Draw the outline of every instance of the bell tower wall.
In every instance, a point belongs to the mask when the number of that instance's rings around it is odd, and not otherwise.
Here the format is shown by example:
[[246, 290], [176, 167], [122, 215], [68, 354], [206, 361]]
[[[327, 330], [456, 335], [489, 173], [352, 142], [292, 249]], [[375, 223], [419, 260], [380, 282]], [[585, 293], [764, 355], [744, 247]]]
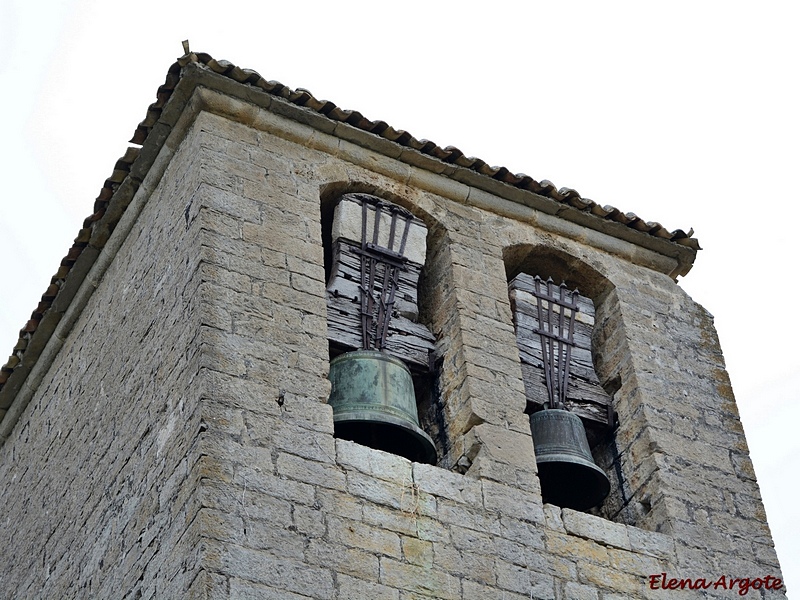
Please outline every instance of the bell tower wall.
[[[266, 106], [209, 73], [205, 85], [181, 91], [187, 99], [137, 197], [142, 209], [122, 238], [86, 304], [2, 449], [0, 472], [7, 523], [0, 536], [6, 547], [19, 548], [0, 580], [26, 597], [200, 598], [530, 600], [703, 597], [699, 581], [711, 582], [707, 597], [735, 598], [747, 577], [754, 596], [784, 598], [784, 589], [768, 589], [781, 576], [711, 315], [687, 296], [670, 276], [678, 268], [675, 257], [534, 208], [499, 187], [496, 194], [472, 185], [451, 165], [441, 166], [375, 137], [274, 99]], [[419, 285], [420, 319], [434, 335], [435, 386], [420, 423], [437, 443], [436, 465], [422, 464], [335, 437], [329, 395], [325, 257], [321, 205], [333, 186], [370, 193], [402, 205], [427, 225], [429, 246]], [[594, 362], [617, 413], [614, 429], [594, 453], [611, 480], [612, 494], [598, 510], [579, 512], [542, 503], [508, 289], [509, 256], [519, 263], [535, 258], [526, 250], [545, 247], [558, 254], [577, 275], [591, 279], [586, 291], [595, 303]]]
[[104, 249], [82, 282], [69, 279], [66, 286], [82, 286], [50, 339], [53, 358], [48, 364], [41, 358], [14, 402], [22, 402], [26, 393], [32, 395], [14, 424], [7, 414], [2, 424], [7, 436], [0, 450], [3, 517], [0, 538], [6, 550], [6, 567], [0, 575], [0, 596], [8, 598], [93, 598], [180, 597], [201, 572], [199, 507], [202, 482], [209, 470], [198, 436], [205, 426], [201, 408], [204, 380], [202, 228], [196, 217], [203, 192], [203, 161], [194, 160], [199, 137], [190, 133], [169, 155], [169, 162], [159, 161], [152, 167]]

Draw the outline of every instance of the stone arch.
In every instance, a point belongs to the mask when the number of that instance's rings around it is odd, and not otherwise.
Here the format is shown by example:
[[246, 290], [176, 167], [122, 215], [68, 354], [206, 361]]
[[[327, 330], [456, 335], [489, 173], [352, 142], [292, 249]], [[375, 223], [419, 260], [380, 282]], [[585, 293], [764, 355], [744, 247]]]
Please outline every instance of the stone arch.
[[550, 276], [558, 283], [565, 282], [570, 289], [578, 288], [582, 294], [591, 298], [597, 307], [614, 287], [609, 278], [586, 261], [558, 248], [543, 244], [526, 244], [511, 245], [503, 249], [503, 258], [506, 269], [507, 279], [510, 280], [521, 272], [544, 277]]
[[605, 471], [612, 484], [612, 492], [602, 505], [592, 511], [612, 519], [619, 514], [623, 507], [630, 499], [626, 486], [615, 439], [615, 430], [618, 422], [612, 399], [621, 386], [621, 361], [616, 359], [625, 343], [624, 336], [619, 336], [620, 315], [619, 306], [614, 284], [602, 270], [602, 266], [594, 266], [585, 259], [574, 255], [562, 249], [543, 244], [518, 244], [504, 248], [503, 255], [507, 278], [510, 283], [521, 273], [546, 279], [551, 277], [557, 285], [564, 282], [569, 290], [576, 289], [594, 305], [594, 314], [591, 335], [591, 360], [600, 385], [609, 397], [608, 420], [604, 423], [581, 416], [587, 431], [595, 462]]
[[[370, 183], [347, 181], [336, 181], [320, 186], [320, 208], [326, 282], [330, 282], [334, 259], [332, 253], [332, 233], [335, 207], [338, 200], [347, 194], [363, 194], [375, 197], [406, 210], [423, 223], [427, 229], [426, 242], [427, 252], [417, 288], [419, 313], [416, 320], [430, 330], [438, 341], [442, 338], [441, 326], [448, 326], [448, 319], [442, 317], [437, 301], [432, 298], [448, 271], [446, 256], [447, 235], [445, 226], [415, 202], [417, 198], [412, 190], [407, 197]], [[421, 427], [434, 439], [437, 455], [437, 462], [448, 453], [449, 446], [442, 408], [441, 391], [442, 387], [439, 382], [442, 345], [437, 343], [430, 356], [429, 371], [410, 365], [413, 379]], [[340, 350], [331, 348], [331, 358]]]
[[329, 249], [331, 245], [331, 227], [335, 203], [342, 195], [350, 193], [361, 193], [375, 196], [407, 210], [424, 223], [428, 230], [428, 245], [430, 246], [432, 240], [439, 240], [444, 233], [444, 228], [440, 221], [406, 196], [388, 190], [372, 183], [353, 181], [334, 181], [320, 185], [320, 207], [323, 245], [325, 249], [325, 258], [326, 280], [330, 274], [330, 265], [333, 259], [329, 254]]

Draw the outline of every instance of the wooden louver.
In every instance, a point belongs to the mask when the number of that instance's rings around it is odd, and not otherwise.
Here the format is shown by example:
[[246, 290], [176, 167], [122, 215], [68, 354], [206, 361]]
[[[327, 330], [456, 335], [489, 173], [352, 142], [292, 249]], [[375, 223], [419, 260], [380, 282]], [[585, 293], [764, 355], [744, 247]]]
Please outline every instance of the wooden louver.
[[402, 208], [371, 195], [354, 193], [342, 196], [335, 208], [332, 228], [333, 260], [327, 291], [329, 340], [344, 350], [364, 349], [379, 350], [403, 360], [410, 367], [422, 371], [429, 370], [429, 356], [433, 346], [434, 337], [426, 327], [418, 322], [417, 289], [419, 276], [425, 260], [427, 230], [421, 221]]
[[[554, 408], [562, 407], [578, 415], [589, 425], [595, 424], [600, 430], [608, 427], [611, 398], [602, 387], [595, 372], [592, 359], [591, 339], [594, 322], [594, 305], [591, 299], [557, 285], [549, 284], [540, 278], [522, 273], [510, 280], [509, 292], [514, 318], [529, 414], [546, 406]], [[572, 314], [574, 323], [568, 322]]]

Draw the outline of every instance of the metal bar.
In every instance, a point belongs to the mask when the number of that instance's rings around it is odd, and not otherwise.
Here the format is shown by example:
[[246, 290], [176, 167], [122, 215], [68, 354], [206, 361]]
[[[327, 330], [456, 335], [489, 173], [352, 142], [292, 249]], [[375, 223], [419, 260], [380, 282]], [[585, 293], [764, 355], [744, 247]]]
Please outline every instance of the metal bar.
[[[571, 342], [569, 339], [556, 333], [552, 333], [545, 331], [537, 330], [533, 332], [538, 335], [554, 339], [555, 340], [560, 341], [566, 344], [570, 344]], [[574, 343], [571, 344], [574, 345]]]
[[574, 339], [575, 317], [579, 310], [577, 290], [569, 291], [563, 282], [559, 287], [558, 294], [555, 293], [554, 283], [550, 277], [546, 283], [539, 276], [534, 277], [533, 295], [536, 299], [536, 306], [538, 322], [533, 332], [539, 335], [548, 396], [548, 408], [564, 408], [568, 391], [572, 349], [575, 344]]
[[368, 210], [367, 203], [362, 200], [361, 204], [362, 208], [362, 223], [361, 246], [362, 250], [361, 259], [361, 283], [360, 288], [361, 310], [361, 317], [362, 349], [369, 349], [369, 324], [367, 306], [368, 308], [367, 293], [368, 295], [367, 282], [367, 261], [370, 259], [366, 253], [366, 227], [368, 215]]
[[383, 276], [382, 285], [379, 296], [378, 315], [376, 325], [376, 349], [381, 350], [385, 343], [390, 316], [387, 312], [387, 293], [394, 297], [394, 289], [389, 290], [388, 287], [393, 287], [390, 278], [390, 271], [394, 271], [394, 267], [385, 262], [381, 262], [383, 269]]
[[398, 250], [399, 255], [404, 255], [406, 244], [412, 221], [413, 217], [410, 216], [405, 218], [405, 226], [401, 240], [400, 246]]
[[[374, 288], [377, 264], [377, 258], [367, 251], [367, 234], [366, 230], [368, 219], [368, 205], [367, 201], [362, 201], [362, 238], [361, 242], [362, 248], [361, 267], [362, 333], [362, 349], [373, 349], [375, 338], [373, 331], [375, 324], [375, 307]], [[377, 242], [381, 212], [379, 204], [375, 208], [375, 216], [373, 236], [373, 243]]]
[[[388, 334], [389, 325], [391, 318], [393, 305], [395, 301], [396, 292], [399, 286], [398, 275], [399, 277], [399, 269], [405, 269], [404, 263], [406, 259], [402, 256], [405, 249], [412, 218], [403, 216], [405, 223], [398, 254], [403, 258], [403, 264], [390, 266], [387, 261], [385, 268], [385, 274], [391, 272], [388, 282], [388, 298], [384, 307], [384, 313], [380, 337], [381, 348], [385, 344]], [[393, 246], [396, 226], [396, 221], [399, 211], [393, 211], [392, 222], [389, 245], [391, 250]], [[383, 293], [385, 298], [386, 292], [387, 279], [385, 275]]]
[[567, 369], [565, 375], [565, 399], [568, 382], [568, 377], [571, 364], [571, 352], [574, 345], [574, 327], [576, 315], [579, 310], [576, 299], [578, 294], [577, 289], [571, 293], [572, 297], [572, 304], [576, 307], [570, 311], [569, 329], [567, 335], [569, 342], [566, 349], [566, 359]]
[[353, 252], [360, 255], [365, 255], [401, 268], [404, 269], [408, 259], [395, 253], [378, 246], [374, 246], [372, 243], [368, 243], [366, 249], [362, 250], [354, 247]]
[[367, 203], [363, 200], [361, 201], [362, 211], [362, 219], [361, 242], [361, 246], [362, 250], [366, 250], [367, 246], [366, 237], [366, 227], [368, 214], [368, 210]]
[[[545, 299], [550, 299], [550, 296], [546, 293], [539, 290], [537, 291], [535, 287], [531, 293], [535, 296], [540, 297], [539, 296]], [[565, 305], [569, 308], [573, 309], [577, 309], [578, 305], [576, 300], [570, 301], [568, 304], [565, 299]], [[542, 282], [541, 278], [538, 279]]]
[[367, 305], [369, 325], [368, 330], [368, 334], [370, 337], [370, 344], [367, 349], [374, 349], [374, 342], [375, 338], [373, 334], [375, 309], [375, 299], [373, 293], [375, 283], [375, 279], [377, 267], [377, 260], [371, 257], [369, 260], [370, 265], [367, 292]]
[[[551, 379], [551, 366], [549, 360], [547, 342], [547, 336], [540, 336], [540, 341], [542, 349], [542, 355], [546, 386], [548, 394], [548, 407], [553, 409], [553, 385]], [[545, 329], [544, 323], [543, 298], [540, 294], [536, 294], [537, 302], [538, 324], [538, 329], [544, 331]], [[537, 292], [542, 280], [536, 276], [534, 282]]]
[[395, 298], [395, 294], [398, 287], [397, 274], [398, 269], [392, 266], [386, 265], [386, 269], [387, 273], [391, 268], [391, 276], [389, 280], [389, 292], [388, 299], [384, 308], [384, 319], [381, 324], [380, 341], [382, 350], [388, 336], [388, 330], [391, 317], [391, 313]]
[[[565, 399], [566, 375], [570, 366], [564, 363], [564, 343], [559, 337], [558, 342], [558, 361], [559, 361], [557, 374], [558, 386], [558, 408], [563, 408]], [[564, 299], [564, 292], [565, 286], [562, 284], [559, 288], [558, 317], [558, 331], [560, 336], [563, 335], [564, 326], [565, 308], [563, 303]]]
[[[363, 349], [381, 349], [385, 346], [392, 316], [392, 310], [399, 284], [399, 271], [407, 269], [408, 258], [403, 256], [413, 218], [402, 209], [380, 201], [371, 201], [367, 198], [359, 198], [362, 209], [361, 246], [352, 250], [361, 257], [361, 328]], [[379, 243], [382, 216], [386, 209], [391, 213], [388, 248]], [[398, 235], [398, 221], [401, 217], [405, 222], [398, 253], [393, 248]], [[367, 228], [369, 220], [373, 222], [372, 236], [368, 236]], [[374, 219], [370, 219], [369, 210], [375, 210]], [[380, 288], [375, 286], [381, 279]]]
[[392, 250], [394, 242], [396, 226], [398, 214], [397, 210], [391, 209], [391, 225], [390, 229], [389, 240], [387, 246], [388, 249]]
[[[381, 350], [384, 346], [388, 332], [388, 324], [390, 319], [390, 315], [387, 311], [387, 294], [394, 296], [393, 289], [390, 291], [387, 289], [390, 284], [390, 270], [393, 270], [388, 263], [382, 261], [384, 269], [381, 289], [379, 298], [378, 313], [376, 325], [376, 349]], [[388, 244], [387, 247], [390, 251], [393, 248], [398, 212], [390, 208], [391, 220]]]
[[380, 226], [380, 222], [382, 214], [382, 203], [375, 203], [375, 220], [373, 234], [373, 244], [378, 245], [379, 232]]
[[[551, 379], [553, 382], [553, 398], [551, 402], [552, 408], [559, 408], [559, 401], [560, 395], [559, 390], [560, 378], [559, 380], [560, 354], [557, 356], [553, 336], [548, 339], [552, 368]], [[551, 334], [555, 332], [555, 322], [556, 316], [554, 307], [553, 282], [551, 278], [548, 278], [547, 283], [548, 297], [549, 295], [548, 329]]]

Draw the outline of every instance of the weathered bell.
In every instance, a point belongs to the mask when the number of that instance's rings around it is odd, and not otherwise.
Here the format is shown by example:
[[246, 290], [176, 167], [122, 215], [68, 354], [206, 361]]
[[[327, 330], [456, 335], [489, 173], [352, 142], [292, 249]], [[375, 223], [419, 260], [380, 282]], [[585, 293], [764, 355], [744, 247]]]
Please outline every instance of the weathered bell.
[[417, 462], [434, 463], [436, 458], [435, 447], [430, 437], [420, 428], [411, 373], [402, 361], [379, 351], [369, 350], [359, 350], [339, 355], [331, 361], [329, 377], [332, 387], [329, 403], [333, 408], [334, 431], [337, 437], [354, 441], [367, 446], [396, 454]]
[[530, 415], [530, 423], [544, 502], [578, 510], [584, 510], [595, 506], [604, 500], [610, 490], [610, 483], [605, 473], [594, 463], [583, 424], [578, 416], [565, 410], [557, 409], [545, 409]]

